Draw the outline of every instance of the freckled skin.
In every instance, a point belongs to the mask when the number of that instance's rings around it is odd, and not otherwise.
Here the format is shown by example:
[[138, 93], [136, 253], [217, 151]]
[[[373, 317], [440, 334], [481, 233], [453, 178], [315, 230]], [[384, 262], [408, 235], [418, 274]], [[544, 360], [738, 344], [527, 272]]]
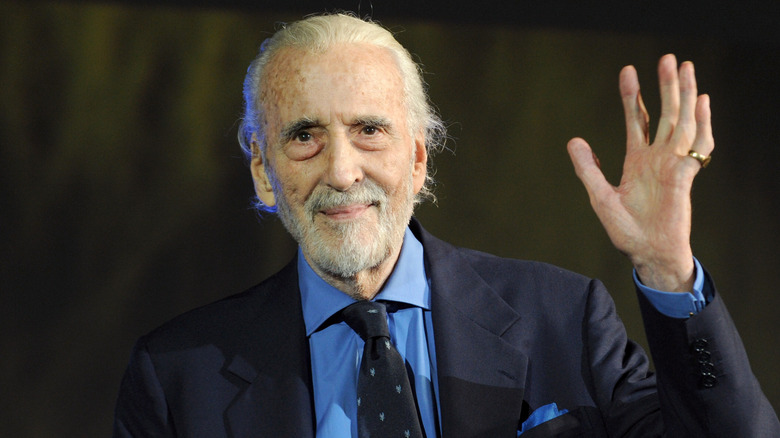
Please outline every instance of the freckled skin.
[[[338, 191], [347, 191], [367, 180], [377, 183], [388, 196], [388, 207], [404, 219], [395, 224], [391, 233], [379, 233], [379, 213], [375, 207], [349, 209], [344, 215], [315, 214], [313, 220], [319, 238], [333, 246], [341, 245], [343, 238], [336, 230], [336, 223], [348, 220], [359, 225], [359, 239], [367, 244], [378, 239], [387, 239], [387, 255], [378, 265], [359, 273], [353, 278], [335, 278], [320, 270], [310, 257], [306, 243], [300, 241], [304, 254], [314, 269], [327, 281], [350, 295], [369, 298], [375, 295], [391, 272], [400, 251], [404, 230], [413, 209], [413, 195], [419, 191], [424, 183], [427, 157], [422, 133], [413, 137], [407, 124], [407, 113], [403, 97], [403, 82], [397, 66], [389, 51], [372, 45], [351, 43], [338, 45], [321, 54], [292, 48], [283, 49], [275, 56], [265, 73], [261, 101], [265, 110], [266, 154], [267, 164], [258, 157], [253, 160], [252, 169], [260, 199], [268, 205], [274, 205], [276, 198], [268, 189], [266, 167], [271, 167], [293, 216], [302, 221], [313, 221], [304, 210], [304, 204], [316, 187], [326, 186]], [[304, 130], [308, 140], [282, 138], [284, 128], [301, 119], [316, 120], [316, 126]], [[367, 118], [386, 120], [388, 125], [367, 133], [362, 121]]]

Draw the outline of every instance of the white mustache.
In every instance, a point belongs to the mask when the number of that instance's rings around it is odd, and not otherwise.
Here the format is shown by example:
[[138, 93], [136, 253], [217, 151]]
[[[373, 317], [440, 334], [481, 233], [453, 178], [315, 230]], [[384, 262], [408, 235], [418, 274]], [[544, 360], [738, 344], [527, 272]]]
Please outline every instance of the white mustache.
[[358, 185], [346, 191], [339, 191], [327, 186], [317, 186], [304, 204], [305, 210], [312, 218], [319, 212], [323, 210], [338, 207], [355, 204], [367, 204], [384, 205], [387, 201], [387, 194], [376, 182], [366, 179]]

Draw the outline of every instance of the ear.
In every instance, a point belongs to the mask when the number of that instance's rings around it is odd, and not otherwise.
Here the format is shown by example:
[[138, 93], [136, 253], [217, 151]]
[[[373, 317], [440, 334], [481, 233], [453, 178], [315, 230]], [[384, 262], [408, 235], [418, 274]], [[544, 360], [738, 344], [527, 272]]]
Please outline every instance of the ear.
[[424, 132], [421, 131], [414, 139], [413, 152], [414, 156], [412, 173], [413, 181], [413, 189], [415, 194], [419, 193], [425, 182], [427, 174], [427, 152]]
[[260, 201], [267, 206], [271, 207], [276, 204], [272, 186], [267, 174], [266, 163], [264, 163], [260, 149], [259, 143], [254, 133], [251, 141], [252, 158], [250, 168], [256, 193]]

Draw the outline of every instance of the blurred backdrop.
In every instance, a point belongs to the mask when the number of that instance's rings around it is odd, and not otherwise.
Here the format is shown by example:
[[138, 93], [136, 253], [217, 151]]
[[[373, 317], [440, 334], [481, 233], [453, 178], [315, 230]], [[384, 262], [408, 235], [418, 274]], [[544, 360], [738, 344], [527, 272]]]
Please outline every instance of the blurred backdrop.
[[[0, 437], [96, 437], [109, 435], [117, 389], [135, 339], [177, 314], [247, 288], [279, 269], [292, 257], [295, 248], [275, 218], [260, 218], [249, 208], [253, 186], [235, 138], [243, 76], [261, 41], [282, 22], [334, 7], [324, 0], [294, 7], [175, 1], [134, 6], [128, 2], [0, 2], [0, 392]], [[697, 178], [694, 193], [694, 252], [714, 277], [746, 344], [754, 370], [776, 410], [780, 405], [778, 310], [780, 193], [777, 101], [780, 96], [780, 41], [764, 26], [778, 17], [773, 10], [743, 4], [722, 14], [702, 11], [708, 22], [670, 11], [626, 8], [613, 17], [611, 7], [566, 9], [560, 1], [537, 13], [486, 5], [484, 17], [467, 9], [425, 7], [417, 14], [379, 0], [370, 3], [356, 0], [339, 6], [362, 11], [389, 26], [424, 65], [431, 95], [451, 129], [450, 150], [435, 157], [438, 205], [421, 205], [416, 214], [431, 232], [453, 243], [510, 257], [542, 260], [604, 280], [611, 291], [631, 337], [645, 344], [628, 262], [614, 250], [592, 211], [564, 148], [569, 137], [582, 136], [593, 145], [610, 180], [619, 180], [625, 136], [616, 76], [623, 65], [636, 64], [651, 117], [657, 118], [659, 107], [655, 70], [657, 59], [668, 51], [695, 62], [701, 91], [711, 94], [716, 148], [712, 165]]]

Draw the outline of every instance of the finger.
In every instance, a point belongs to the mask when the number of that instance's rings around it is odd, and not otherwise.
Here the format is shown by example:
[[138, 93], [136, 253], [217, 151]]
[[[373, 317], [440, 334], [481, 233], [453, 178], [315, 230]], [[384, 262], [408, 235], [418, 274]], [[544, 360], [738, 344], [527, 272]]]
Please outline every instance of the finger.
[[600, 165], [597, 158], [588, 144], [585, 140], [578, 138], [572, 138], [567, 145], [567, 149], [575, 169], [576, 174], [582, 182], [590, 198], [591, 204], [598, 213], [599, 209], [597, 207], [599, 203], [607, 199], [613, 191], [613, 187], [607, 181], [600, 169]]
[[659, 120], [659, 124], [655, 139], [655, 143], [663, 142], [667, 141], [677, 125], [679, 112], [680, 100], [679, 80], [677, 70], [677, 62], [674, 55], [669, 54], [662, 57], [659, 63], [658, 70], [661, 100], [661, 115]]
[[[711, 127], [711, 113], [709, 96], [705, 94], [698, 97], [696, 104], [695, 114], [696, 120], [696, 136], [690, 149], [705, 157], [709, 157], [714, 149], [714, 140]], [[702, 166], [697, 159], [686, 159], [688, 165], [696, 172], [701, 171]]]
[[697, 131], [697, 123], [695, 114], [697, 103], [697, 86], [695, 76], [694, 67], [691, 62], [687, 61], [680, 66], [679, 74], [680, 104], [678, 123], [674, 131], [672, 144], [678, 154], [685, 154], [690, 150], [695, 138]]
[[710, 98], [705, 94], [698, 97], [696, 104], [695, 117], [696, 115], [696, 135], [692, 149], [703, 155], [709, 156], [715, 148], [714, 138], [712, 133], [711, 120]]
[[619, 78], [619, 86], [624, 110], [627, 136], [627, 148], [629, 152], [634, 148], [645, 146], [649, 143], [648, 129], [649, 117], [641, 97], [640, 89], [636, 71], [633, 66], [626, 66], [621, 70]]

